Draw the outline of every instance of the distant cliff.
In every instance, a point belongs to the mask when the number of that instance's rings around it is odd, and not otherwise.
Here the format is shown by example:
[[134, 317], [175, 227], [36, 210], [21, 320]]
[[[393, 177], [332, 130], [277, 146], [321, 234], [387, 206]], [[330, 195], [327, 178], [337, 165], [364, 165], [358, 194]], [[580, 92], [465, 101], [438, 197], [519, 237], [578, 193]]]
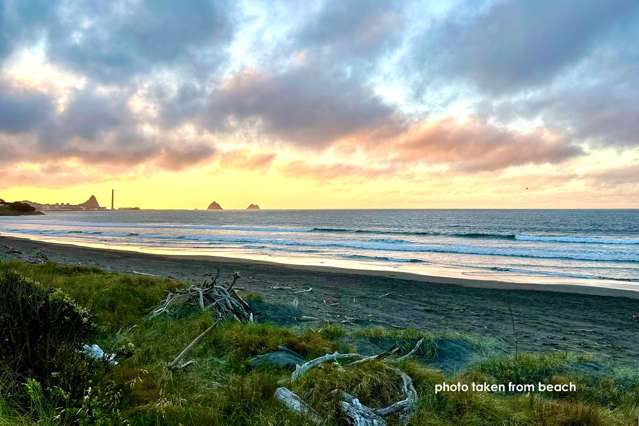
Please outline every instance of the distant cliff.
[[6, 202], [0, 199], [0, 216], [9, 216], [32, 215], [42, 215], [43, 213], [37, 210], [29, 204], [21, 202]]
[[208, 206], [208, 210], [223, 210], [223, 209], [220, 204], [215, 201], [214, 201]]
[[251, 203], [247, 208], [247, 210], [258, 210], [260, 209], [259, 205]]
[[79, 206], [84, 208], [93, 210], [94, 209], [100, 209], [101, 207], [98, 202], [95, 196], [91, 195], [89, 199], [83, 203], [79, 204]]

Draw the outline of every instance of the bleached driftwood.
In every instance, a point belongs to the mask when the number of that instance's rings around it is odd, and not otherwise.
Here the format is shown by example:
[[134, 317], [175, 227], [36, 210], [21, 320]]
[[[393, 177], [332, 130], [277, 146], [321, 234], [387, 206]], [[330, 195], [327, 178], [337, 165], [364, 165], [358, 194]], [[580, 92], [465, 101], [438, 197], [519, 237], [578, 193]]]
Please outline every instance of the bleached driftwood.
[[216, 274], [210, 281], [206, 281], [200, 285], [192, 285], [186, 288], [176, 290], [168, 293], [164, 300], [150, 314], [151, 318], [170, 312], [175, 307], [181, 305], [191, 305], [198, 306], [203, 310], [211, 310], [220, 319], [224, 319], [233, 318], [242, 322], [253, 322], [253, 316], [249, 304], [240, 297], [233, 287], [240, 277], [239, 273], [234, 273], [232, 281], [225, 286], [217, 283], [220, 275], [219, 270], [217, 270]]
[[202, 339], [205, 335], [218, 325], [219, 321], [216, 321], [210, 326], [206, 329], [200, 334], [180, 352], [173, 361], [168, 364], [169, 369], [178, 369], [184, 368], [194, 362], [192, 360], [185, 363], [180, 363], [181, 359]]
[[398, 362], [411, 357], [416, 353], [423, 343], [424, 339], [425, 338], [421, 338], [416, 344], [414, 348], [411, 351], [404, 355], [398, 358], [397, 359], [396, 361]]
[[137, 271], [133, 270], [132, 273], [136, 275], [147, 276], [153, 277], [157, 277], [160, 275], [150, 273], [142, 272]]
[[380, 416], [385, 417], [399, 412], [402, 422], [407, 422], [415, 407], [417, 402], [417, 394], [411, 378], [404, 372], [396, 368], [392, 368], [392, 370], [399, 374], [402, 379], [402, 389], [406, 399], [401, 400], [381, 409], [375, 409], [374, 412]]
[[395, 346], [394, 347], [387, 351], [379, 354], [370, 356], [364, 357], [350, 364], [351, 365], [355, 365], [375, 360], [382, 360], [391, 356], [396, 353], [399, 349], [399, 347]]
[[353, 353], [342, 354], [337, 352], [330, 354], [326, 354], [310, 361], [308, 361], [301, 365], [297, 365], [295, 371], [292, 373], [291, 380], [293, 382], [297, 380], [304, 374], [309, 370], [325, 362], [332, 361], [336, 361], [339, 359], [362, 358], [362, 355]]
[[354, 426], [385, 426], [385, 422], [381, 416], [376, 413], [376, 412], [360, 402], [359, 399], [343, 391], [342, 395], [342, 399], [339, 404], [342, 411], [349, 419], [351, 424]]
[[297, 317], [298, 321], [319, 321], [319, 318], [311, 316], [301, 315], [303, 316]]
[[314, 423], [319, 425], [323, 423], [322, 418], [307, 404], [296, 394], [284, 387], [278, 387], [275, 392], [275, 398], [290, 410], [297, 413], [305, 416]]

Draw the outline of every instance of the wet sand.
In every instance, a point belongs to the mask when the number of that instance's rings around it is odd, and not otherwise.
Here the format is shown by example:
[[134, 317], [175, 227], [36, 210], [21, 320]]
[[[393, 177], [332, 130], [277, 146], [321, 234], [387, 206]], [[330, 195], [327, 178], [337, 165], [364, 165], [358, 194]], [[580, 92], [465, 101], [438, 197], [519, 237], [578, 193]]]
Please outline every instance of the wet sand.
[[[242, 277], [238, 285], [248, 292], [260, 294], [269, 305], [295, 307], [296, 318], [314, 317], [300, 324], [311, 326], [327, 321], [353, 326], [377, 326], [461, 332], [499, 340], [508, 348], [516, 334], [520, 350], [544, 351], [551, 350], [586, 352], [624, 362], [635, 362], [639, 355], [639, 322], [632, 317], [639, 314], [639, 292], [592, 287], [517, 284], [486, 281], [428, 277], [404, 273], [352, 270], [323, 267], [293, 266], [256, 261], [208, 257], [158, 255], [47, 243], [0, 236], [0, 259], [39, 259], [43, 255], [51, 261], [68, 264], [93, 266], [112, 271], [163, 276], [190, 281], [198, 281], [218, 267], [226, 277], [236, 270]], [[515, 321], [515, 334], [512, 328], [513, 317]]]

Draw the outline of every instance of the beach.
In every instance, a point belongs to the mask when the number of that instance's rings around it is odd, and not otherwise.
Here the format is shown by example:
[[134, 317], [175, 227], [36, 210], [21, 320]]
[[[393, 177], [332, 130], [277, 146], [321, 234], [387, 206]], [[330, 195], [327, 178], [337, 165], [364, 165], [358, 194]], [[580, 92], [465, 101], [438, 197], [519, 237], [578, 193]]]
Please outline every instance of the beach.
[[186, 281], [199, 282], [219, 268], [224, 277], [236, 272], [242, 276], [237, 285], [245, 292], [260, 295], [268, 308], [269, 321], [310, 328], [329, 321], [349, 327], [380, 326], [390, 328], [412, 328], [437, 332], [458, 332], [502, 341], [507, 347], [515, 338], [521, 351], [565, 351], [597, 354], [607, 359], [631, 363], [639, 357], [639, 343], [636, 338], [639, 323], [632, 316], [639, 313], [639, 303], [636, 292], [596, 287], [522, 284], [420, 276], [396, 272], [353, 270], [326, 267], [282, 265], [268, 262], [204, 256], [157, 255], [127, 251], [100, 249], [6, 237], [0, 237], [0, 259], [47, 260], [64, 264], [97, 267], [108, 271], [168, 277]]

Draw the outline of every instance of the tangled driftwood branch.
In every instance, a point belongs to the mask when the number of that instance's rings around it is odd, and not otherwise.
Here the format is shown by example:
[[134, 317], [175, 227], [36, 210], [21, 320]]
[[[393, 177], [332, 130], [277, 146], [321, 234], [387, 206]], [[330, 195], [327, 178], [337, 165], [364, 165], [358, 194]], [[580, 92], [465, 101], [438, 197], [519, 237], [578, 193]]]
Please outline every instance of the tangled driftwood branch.
[[[407, 423], [417, 404], [417, 394], [410, 376], [398, 368], [390, 365], [389, 368], [402, 378], [402, 391], [405, 398], [386, 407], [375, 409], [370, 408], [360, 402], [358, 398], [343, 391], [340, 408], [354, 426], [383, 426], [387, 423], [383, 418], [398, 413], [401, 423]], [[356, 359], [345, 366], [351, 366], [375, 360], [382, 360], [386, 363], [395, 364], [414, 355], [424, 342], [421, 338], [412, 350], [403, 356], [396, 358], [389, 358], [398, 352], [398, 348], [394, 347], [387, 351], [373, 356], [366, 356], [355, 353], [342, 354], [337, 352], [330, 354], [326, 354], [297, 366], [291, 377], [291, 382], [295, 382], [311, 369], [325, 362], [349, 359]], [[315, 424], [320, 416], [295, 393], [284, 387], [276, 389], [275, 397], [284, 405], [291, 410], [308, 416]]]
[[339, 359], [358, 358], [362, 358], [362, 355], [353, 353], [345, 354], [341, 354], [336, 352], [331, 354], [326, 354], [320, 357], [316, 358], [301, 365], [297, 365], [295, 370], [292, 374], [291, 379], [293, 382], [297, 380], [304, 374], [309, 370], [325, 362], [330, 361], [336, 361]]
[[174, 360], [167, 365], [171, 369], [182, 369], [195, 362], [192, 360], [187, 362], [181, 363], [182, 358], [202, 339], [205, 335], [218, 325], [219, 321], [216, 321], [210, 326], [201, 333], [178, 354]]
[[239, 273], [234, 273], [231, 283], [224, 285], [218, 283], [220, 273], [218, 269], [215, 275], [210, 281], [206, 281], [199, 285], [192, 285], [186, 288], [176, 290], [168, 293], [165, 299], [150, 314], [151, 318], [170, 312], [174, 308], [181, 305], [189, 305], [198, 306], [203, 310], [211, 310], [220, 319], [228, 319], [233, 318], [241, 322], [253, 322], [253, 315], [247, 302], [242, 299], [233, 287], [240, 277]]

